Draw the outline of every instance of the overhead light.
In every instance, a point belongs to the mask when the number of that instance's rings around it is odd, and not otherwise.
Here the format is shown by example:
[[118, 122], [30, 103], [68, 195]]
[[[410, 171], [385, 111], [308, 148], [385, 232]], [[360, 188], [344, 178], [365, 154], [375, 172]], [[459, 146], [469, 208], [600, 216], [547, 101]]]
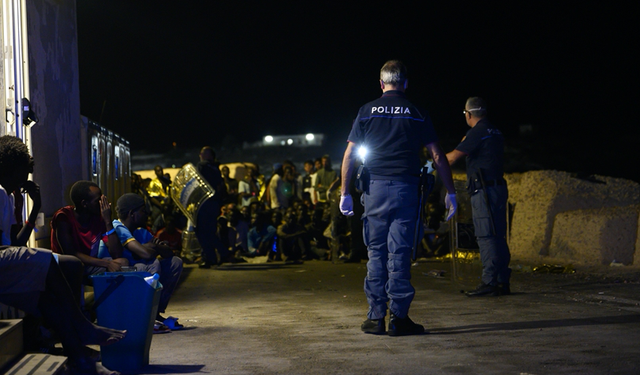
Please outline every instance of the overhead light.
[[264, 137], [264, 141], [267, 143], [269, 143], [273, 142], [273, 137], [269, 135], [268, 135]]
[[306, 137], [305, 137], [307, 141], [311, 141], [315, 138], [314, 135], [315, 134], [310, 133], [306, 134]]

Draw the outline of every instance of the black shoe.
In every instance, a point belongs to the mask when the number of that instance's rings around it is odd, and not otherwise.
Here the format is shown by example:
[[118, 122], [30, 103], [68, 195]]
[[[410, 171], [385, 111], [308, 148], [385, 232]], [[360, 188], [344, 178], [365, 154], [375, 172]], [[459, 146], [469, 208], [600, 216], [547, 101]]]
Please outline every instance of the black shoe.
[[469, 297], [490, 296], [497, 296], [501, 295], [501, 289], [497, 286], [481, 283], [475, 290], [466, 292], [465, 295]]
[[381, 318], [376, 320], [368, 319], [363, 322], [361, 326], [361, 330], [365, 333], [376, 334], [378, 335], [386, 333], [385, 319]]
[[390, 318], [388, 334], [390, 336], [420, 335], [425, 333], [424, 326], [414, 323], [408, 316], [404, 318], [398, 318], [392, 313]]
[[508, 283], [500, 283], [499, 282], [498, 287], [500, 290], [500, 295], [510, 295], [511, 293], [510, 288], [510, 284]]
[[202, 261], [198, 266], [199, 268], [206, 269], [210, 269], [211, 267], [212, 266], [217, 264], [209, 261]]
[[223, 263], [229, 263], [233, 264], [242, 263], [247, 263], [247, 261], [246, 260], [242, 258], [238, 258], [234, 256], [230, 256], [226, 258]]
[[360, 263], [360, 259], [356, 258], [348, 258], [344, 260], [343, 263]]

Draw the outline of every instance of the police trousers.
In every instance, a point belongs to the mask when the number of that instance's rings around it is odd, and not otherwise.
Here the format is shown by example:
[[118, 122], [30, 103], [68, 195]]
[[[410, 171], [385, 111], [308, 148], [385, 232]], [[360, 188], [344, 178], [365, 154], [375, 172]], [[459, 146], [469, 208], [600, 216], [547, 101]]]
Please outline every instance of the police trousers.
[[486, 199], [482, 188], [471, 195], [472, 215], [476, 236], [480, 251], [480, 255], [483, 269], [482, 274], [482, 283], [490, 285], [495, 285], [499, 283], [509, 284], [511, 271], [509, 267], [510, 259], [510, 252], [506, 241], [507, 223], [507, 209], [508, 191], [506, 185], [486, 187]]
[[369, 189], [364, 194], [363, 236], [365, 244], [368, 248], [367, 274], [364, 284], [364, 290], [369, 304], [368, 319], [382, 319], [386, 314], [388, 301], [390, 311], [398, 317], [403, 318], [407, 316], [410, 305], [414, 297], [415, 291], [410, 282], [411, 255], [414, 231], [418, 213], [417, 208], [419, 204], [418, 193], [418, 185], [404, 182], [388, 180], [370, 180]]

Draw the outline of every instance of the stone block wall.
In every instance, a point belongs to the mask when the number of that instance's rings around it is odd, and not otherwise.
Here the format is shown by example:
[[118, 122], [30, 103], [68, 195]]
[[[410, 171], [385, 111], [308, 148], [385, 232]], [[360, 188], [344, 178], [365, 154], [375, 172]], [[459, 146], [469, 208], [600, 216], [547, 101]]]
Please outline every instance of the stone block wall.
[[[595, 230], [606, 231], [606, 226], [617, 225], [628, 229], [615, 231], [621, 236], [620, 243], [637, 243], [638, 223], [637, 212], [632, 220], [635, 205], [640, 205], [640, 184], [629, 180], [595, 175], [597, 182], [572, 177], [570, 173], [555, 171], [531, 171], [523, 173], [506, 175], [509, 187], [509, 201], [513, 208], [513, 213], [510, 236], [510, 249], [514, 258], [539, 260], [540, 256], [554, 256], [550, 251], [557, 215], [564, 214], [557, 222], [562, 226], [562, 235], [559, 229], [555, 231], [558, 243], [562, 243], [561, 239], [578, 237], [585, 231], [578, 225], [571, 225], [565, 222], [569, 220], [577, 221]], [[609, 258], [606, 256], [599, 259], [598, 264]], [[574, 253], [582, 251], [579, 246], [574, 248]], [[600, 249], [601, 255], [612, 250]], [[610, 239], [611, 235], [607, 234], [601, 237]], [[585, 256], [585, 260], [595, 258]], [[553, 251], [559, 251], [557, 246]], [[578, 260], [582, 257], [576, 255]]]
[[[640, 184], [633, 181], [603, 176], [594, 176], [596, 181], [590, 181], [574, 177], [570, 173], [558, 171], [544, 170], [504, 175], [509, 187], [509, 201], [512, 211], [509, 241], [512, 258], [538, 262], [544, 257], [563, 258], [576, 263], [591, 264], [608, 264], [615, 259], [619, 263], [630, 264], [634, 262], [640, 266], [639, 212], [640, 208]], [[454, 180], [465, 180], [466, 176], [462, 174], [454, 174]]]
[[614, 262], [629, 265], [633, 264], [636, 247], [638, 227], [638, 215], [640, 211], [640, 206], [628, 206], [624, 207], [610, 207], [599, 209], [576, 210], [559, 213], [555, 218], [549, 251], [549, 256], [567, 260], [575, 263], [598, 264], [606, 265]]

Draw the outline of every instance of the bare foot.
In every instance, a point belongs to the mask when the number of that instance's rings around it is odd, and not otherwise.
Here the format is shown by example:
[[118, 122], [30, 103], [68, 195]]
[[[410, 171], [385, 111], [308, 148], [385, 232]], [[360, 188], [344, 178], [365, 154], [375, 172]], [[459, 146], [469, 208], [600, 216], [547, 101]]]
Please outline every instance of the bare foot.
[[99, 375], [120, 375], [120, 373], [118, 371], [110, 370], [105, 367], [100, 363], [96, 363], [96, 373]]
[[126, 330], [119, 330], [103, 327], [98, 325], [92, 324], [92, 328], [88, 332], [84, 332], [83, 338], [83, 344], [88, 345], [99, 345], [103, 346], [110, 345], [116, 343], [125, 337], [127, 332]]
[[122, 375], [116, 371], [110, 370], [98, 362], [95, 362], [87, 358], [83, 358], [73, 361], [71, 361], [69, 369], [71, 375]]

